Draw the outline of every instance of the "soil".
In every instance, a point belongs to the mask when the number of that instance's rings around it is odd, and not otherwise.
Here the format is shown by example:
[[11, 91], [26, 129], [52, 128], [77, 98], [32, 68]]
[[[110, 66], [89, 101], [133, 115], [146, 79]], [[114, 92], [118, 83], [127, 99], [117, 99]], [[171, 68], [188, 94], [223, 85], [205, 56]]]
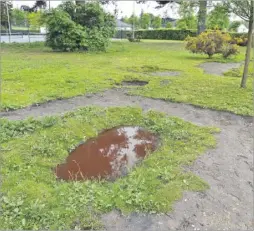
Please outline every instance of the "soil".
[[159, 72], [155, 72], [149, 73], [150, 75], [164, 77], [175, 76], [179, 76], [180, 74], [180, 72], [178, 71], [157, 71]]
[[133, 231], [174, 230], [253, 230], [253, 152], [253, 118], [241, 116], [225, 112], [199, 108], [193, 106], [180, 103], [172, 103], [167, 101], [151, 99], [138, 96], [130, 96], [122, 89], [113, 89], [104, 92], [104, 93], [87, 96], [80, 96], [70, 99], [62, 100], [58, 100], [43, 104], [37, 107], [30, 107], [10, 112], [1, 112], [0, 116], [12, 120], [24, 119], [31, 116], [38, 117], [63, 113], [88, 105], [97, 105], [105, 107], [114, 106], [139, 106], [145, 110], [154, 109], [165, 113], [171, 116], [176, 116], [201, 126], [215, 126], [220, 128], [221, 132], [217, 135], [217, 148], [208, 151], [197, 159], [193, 165], [184, 169], [193, 172], [207, 182], [211, 188], [203, 192], [185, 192], [181, 200], [175, 203], [173, 211], [167, 214], [157, 215], [140, 214], [134, 213], [128, 216], [123, 216], [116, 210], [102, 216], [102, 220], [105, 226], [105, 230]]
[[203, 69], [207, 74], [211, 74], [223, 76], [223, 72], [224, 73], [234, 68], [238, 68], [243, 64], [241, 63], [225, 63], [211, 62], [207, 62], [199, 65], [199, 67]]
[[122, 86], [143, 86], [148, 84], [148, 82], [146, 81], [134, 80], [132, 81], [122, 81]]

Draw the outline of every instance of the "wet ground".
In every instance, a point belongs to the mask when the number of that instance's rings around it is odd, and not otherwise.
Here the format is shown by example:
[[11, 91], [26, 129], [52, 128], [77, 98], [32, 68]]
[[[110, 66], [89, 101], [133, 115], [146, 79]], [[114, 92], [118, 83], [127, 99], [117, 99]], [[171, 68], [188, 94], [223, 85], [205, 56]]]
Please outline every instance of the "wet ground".
[[124, 176], [138, 163], [143, 160], [146, 155], [153, 152], [156, 149], [158, 142], [157, 136], [146, 130], [140, 127], [132, 127], [127, 126], [123, 127], [117, 127], [101, 132], [96, 138], [92, 138], [81, 144], [73, 150], [67, 158], [65, 163], [58, 165], [55, 170], [57, 178], [65, 180], [72, 180], [101, 179], [114, 180], [119, 177]]
[[3, 117], [14, 120], [27, 118], [31, 116], [37, 117], [64, 113], [88, 105], [96, 105], [105, 107], [114, 106], [139, 106], [144, 110], [152, 109], [163, 112], [171, 116], [176, 116], [201, 126], [215, 126], [221, 128], [221, 133], [217, 135], [217, 148], [209, 151], [197, 159], [195, 163], [186, 170], [191, 171], [202, 178], [210, 185], [210, 189], [203, 192], [185, 192], [182, 199], [176, 202], [173, 211], [165, 215], [132, 214], [128, 216], [124, 216], [116, 211], [104, 215], [102, 218], [106, 230], [117, 231], [115, 230], [123, 231], [182, 230], [253, 230], [253, 138], [253, 119], [250, 117], [239, 116], [231, 113], [199, 108], [193, 106], [180, 103], [174, 103], [137, 96], [130, 96], [122, 89], [112, 89], [100, 94], [96, 94], [87, 96], [81, 96], [70, 99], [53, 101], [36, 107], [30, 107], [11, 112], [4, 112], [0, 113], [0, 117]]
[[131, 80], [129, 81], [123, 81], [121, 82], [122, 86], [143, 86], [148, 84], [150, 82], [146, 81], [136, 80]]

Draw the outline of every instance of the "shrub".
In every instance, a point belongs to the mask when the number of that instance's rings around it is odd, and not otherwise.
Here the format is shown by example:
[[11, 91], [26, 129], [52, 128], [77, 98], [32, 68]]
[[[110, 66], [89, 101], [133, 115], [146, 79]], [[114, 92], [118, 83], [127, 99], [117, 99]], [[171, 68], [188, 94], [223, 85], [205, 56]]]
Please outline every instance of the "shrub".
[[65, 51], [71, 51], [85, 49], [87, 48], [86, 40], [86, 33], [83, 27], [74, 23], [70, 18], [70, 16], [66, 13], [60, 10], [55, 9], [57, 10], [52, 10], [50, 14], [47, 15], [46, 23], [48, 32], [46, 38], [46, 45], [50, 47], [54, 50]]
[[238, 37], [232, 38], [230, 43], [232, 44], [236, 44], [240, 46], [247, 46], [248, 40], [248, 38], [244, 36], [240, 36], [242, 37]]
[[222, 47], [221, 53], [222, 53], [223, 58], [227, 58], [231, 55], [233, 55], [239, 53], [239, 50], [237, 45], [228, 43], [225, 43]]
[[127, 33], [127, 39], [131, 42], [140, 42], [141, 38], [141, 36], [139, 35], [135, 35], [135, 38], [132, 37], [132, 33]]
[[189, 37], [186, 39], [187, 43], [185, 48], [193, 53], [200, 53], [207, 54], [210, 58], [215, 54], [221, 53], [223, 56], [227, 57], [230, 55], [236, 54], [238, 51], [237, 46], [230, 44], [231, 38], [231, 36], [218, 30], [214, 31], [209, 30], [200, 34], [199, 36], [195, 37]]
[[196, 36], [196, 30], [187, 30], [169, 29], [158, 29], [154, 30], [138, 30], [134, 33], [139, 36], [143, 39], [150, 39], [167, 40], [183, 40], [187, 37], [189, 36], [193, 37]]
[[83, 50], [96, 51], [105, 51], [110, 42], [110, 38], [114, 35], [115, 31], [115, 21], [113, 16], [105, 12], [102, 7], [98, 3], [94, 2], [90, 2], [82, 4], [77, 4], [77, 5], [72, 2], [65, 2], [57, 7], [57, 9], [53, 10], [46, 14], [46, 18], [45, 22], [47, 26], [49, 32], [47, 36], [47, 40], [46, 44], [54, 49], [65, 51]]

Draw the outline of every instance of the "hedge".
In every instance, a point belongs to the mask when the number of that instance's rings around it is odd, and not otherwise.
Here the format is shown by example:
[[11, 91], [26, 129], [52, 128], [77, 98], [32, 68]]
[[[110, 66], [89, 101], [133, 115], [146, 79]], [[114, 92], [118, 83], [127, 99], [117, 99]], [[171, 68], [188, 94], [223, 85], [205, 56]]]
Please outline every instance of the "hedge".
[[149, 39], [166, 40], [183, 40], [188, 36], [194, 37], [197, 33], [196, 30], [187, 30], [169, 29], [158, 29], [154, 30], [139, 30], [135, 31], [135, 34], [143, 39]]
[[[135, 31], [135, 35], [141, 37], [141, 39], [148, 39], [167, 40], [183, 40], [188, 36], [194, 37], [197, 35], [197, 31], [195, 30], [187, 30], [169, 29], [158, 29], [154, 30], [139, 30]], [[233, 37], [231, 38], [236, 38], [243, 37], [247, 38], [247, 33], [228, 33]]]

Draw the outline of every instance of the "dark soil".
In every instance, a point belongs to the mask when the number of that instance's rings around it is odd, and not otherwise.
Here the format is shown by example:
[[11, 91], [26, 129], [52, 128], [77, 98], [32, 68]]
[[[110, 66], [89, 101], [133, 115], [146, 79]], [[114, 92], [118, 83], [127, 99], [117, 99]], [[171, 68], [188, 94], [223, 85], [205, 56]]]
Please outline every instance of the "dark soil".
[[122, 81], [122, 86], [143, 86], [148, 84], [148, 81], [133, 80], [131, 81]]

